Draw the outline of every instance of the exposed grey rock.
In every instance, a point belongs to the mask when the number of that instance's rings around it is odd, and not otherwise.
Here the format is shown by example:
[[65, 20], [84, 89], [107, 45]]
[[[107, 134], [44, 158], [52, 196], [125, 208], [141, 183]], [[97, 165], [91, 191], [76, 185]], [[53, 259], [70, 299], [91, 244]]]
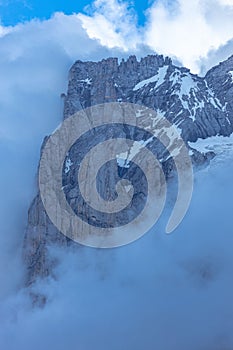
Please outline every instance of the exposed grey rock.
[[122, 61], [119, 65], [117, 58], [110, 58], [97, 63], [77, 61], [70, 70], [68, 92], [65, 100], [64, 117], [65, 119], [79, 110], [99, 103], [119, 101], [141, 104], [156, 110], [181, 129], [184, 140], [194, 142], [199, 138], [205, 138], [219, 134], [224, 136], [230, 135], [233, 129], [232, 110], [233, 104], [232, 99], [233, 81], [229, 72], [233, 67], [233, 57], [223, 64], [207, 73], [206, 78], [202, 78], [190, 73], [189, 69], [174, 66], [169, 58], [155, 55], [144, 57], [139, 63], [134, 55], [126, 61]]
[[205, 79], [208, 85], [212, 90], [220, 102], [223, 111], [226, 119], [231, 126], [233, 123], [233, 55], [226, 60], [226, 61], [222, 62], [217, 66], [212, 68], [206, 75]]
[[[194, 142], [199, 138], [205, 138], [215, 135], [230, 135], [233, 130], [233, 56], [208, 72], [204, 78], [191, 74], [188, 69], [174, 66], [170, 58], [156, 55], [149, 55], [138, 62], [135, 56], [131, 56], [128, 60], [118, 63], [118, 58], [111, 58], [97, 62], [87, 62], [77, 61], [72, 67], [69, 74], [68, 92], [65, 97], [64, 112], [64, 119], [85, 108], [97, 104], [116, 101], [130, 102], [140, 104], [154, 109], [164, 116], [181, 130], [181, 135], [186, 142], [190, 141]], [[43, 207], [39, 193], [32, 203], [29, 211], [27, 228], [24, 243], [24, 252], [25, 260], [28, 270], [27, 285], [31, 284], [39, 277], [47, 277], [51, 273], [54, 262], [49, 260], [47, 247], [55, 243], [63, 246], [72, 243], [59, 232], [50, 221]], [[206, 164], [214, 155], [212, 151], [204, 155], [192, 149], [192, 158], [194, 163], [198, 165]], [[171, 158], [163, 162], [164, 171], [167, 179], [174, 170], [174, 165]], [[71, 187], [68, 192], [71, 201], [76, 198], [75, 189]], [[67, 177], [67, 186], [73, 181], [72, 177]]]
[[48, 255], [48, 246], [55, 243], [61, 245], [65, 245], [69, 244], [69, 239], [63, 235], [59, 233], [57, 229], [51, 222], [44, 209], [39, 193], [31, 204], [28, 214], [28, 223], [25, 235], [24, 244], [24, 254], [26, 265], [28, 270], [28, 274], [26, 282], [26, 285], [30, 285], [39, 277], [46, 277], [50, 275], [54, 261], [50, 261]]

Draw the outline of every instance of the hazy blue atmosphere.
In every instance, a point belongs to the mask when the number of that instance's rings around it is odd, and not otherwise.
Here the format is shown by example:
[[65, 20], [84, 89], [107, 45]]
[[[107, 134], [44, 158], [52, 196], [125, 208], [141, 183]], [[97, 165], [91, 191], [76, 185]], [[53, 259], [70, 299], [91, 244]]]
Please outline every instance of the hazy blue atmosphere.
[[2, 347], [12, 350], [28, 348], [41, 349], [53, 347], [57, 349], [100, 349], [104, 348], [117, 349], [142, 349], [151, 345], [168, 350], [181, 349], [216, 349], [231, 348], [233, 344], [231, 321], [233, 314], [232, 296], [233, 288], [231, 275], [232, 257], [232, 230], [231, 200], [233, 193], [231, 183], [232, 163], [232, 153], [223, 160], [214, 161], [211, 167], [198, 173], [195, 178], [194, 194], [190, 210], [179, 228], [170, 237], [164, 234], [166, 215], [160, 221], [158, 225], [141, 239], [130, 245], [121, 248], [104, 251], [88, 248], [80, 248], [78, 252], [53, 248], [51, 253], [59, 258], [60, 264], [56, 271], [56, 281], [50, 279], [38, 283], [34, 290], [45, 292], [49, 297], [47, 306], [43, 309], [30, 310], [30, 303], [26, 293], [22, 291], [18, 295], [8, 298], [1, 306], [1, 320], [0, 343]]
[[167, 217], [165, 213], [157, 225], [141, 239], [130, 245], [118, 249], [104, 250], [80, 248], [79, 252], [52, 247], [51, 254], [58, 257], [59, 263], [55, 272], [56, 278], [38, 282], [34, 289], [47, 294], [48, 302], [44, 309], [31, 308], [29, 292], [22, 288], [25, 276], [22, 260], [22, 245], [27, 219], [27, 210], [36, 191], [36, 175], [41, 145], [45, 136], [50, 134], [62, 120], [63, 102], [60, 95], [67, 90], [68, 71], [75, 60], [99, 60], [110, 56], [127, 57], [133, 53], [139, 58], [153, 52], [169, 55], [195, 73], [205, 74], [208, 69], [233, 53], [233, 4], [231, 0], [154, 1], [146, 2], [137, 1], [129, 4], [125, 2], [97, 0], [93, 5], [88, 1], [54, 1], [47, 3], [36, 1], [1, 1], [0, 6], [1, 19], [0, 32], [0, 108], [0, 153], [2, 164], [0, 175], [0, 218], [1, 222], [0, 243], [0, 348], [6, 350], [36, 349], [79, 350], [151, 349], [151, 345], [159, 350], [229, 350], [233, 348], [232, 322], [233, 315], [232, 246], [233, 151], [227, 149], [212, 161], [211, 166], [196, 173], [192, 203], [188, 212], [179, 228], [170, 236], [164, 234]]

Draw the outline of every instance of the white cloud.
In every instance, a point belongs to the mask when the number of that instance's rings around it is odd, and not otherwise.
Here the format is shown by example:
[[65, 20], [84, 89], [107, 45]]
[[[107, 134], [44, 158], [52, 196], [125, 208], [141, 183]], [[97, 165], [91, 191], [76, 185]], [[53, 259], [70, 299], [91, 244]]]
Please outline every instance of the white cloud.
[[48, 305], [43, 309], [30, 309], [27, 303], [27, 299], [22, 293], [0, 306], [0, 348], [8, 350], [30, 349], [39, 350], [53, 348], [57, 350], [74, 350], [78, 349], [95, 350], [109, 349], [114, 350], [124, 349], [129, 350], [155, 349], [172, 350], [214, 350], [231, 349], [233, 345], [232, 324], [233, 307], [232, 298], [233, 285], [232, 276], [232, 251], [233, 237], [231, 228], [232, 224], [232, 153], [224, 161], [212, 163], [211, 167], [196, 174], [196, 179], [194, 195], [189, 212], [180, 226], [173, 235], [168, 236], [164, 234], [166, 217], [159, 221], [154, 229], [139, 240], [130, 245], [113, 250], [98, 250], [85, 247], [76, 249], [68, 248], [64, 249], [54, 248], [52, 253], [61, 261], [55, 272], [57, 279], [40, 282], [35, 289], [48, 295]]
[[20, 250], [19, 246], [22, 242], [27, 218], [27, 211], [35, 190], [35, 175], [39, 159], [40, 147], [44, 137], [52, 132], [62, 119], [63, 102], [59, 95], [67, 90], [68, 70], [76, 59], [87, 60], [99, 60], [111, 56], [124, 56], [128, 54], [115, 49], [110, 49], [106, 46], [102, 46], [98, 40], [90, 39], [78, 15], [67, 16], [61, 13], [57, 13], [49, 20], [43, 21], [35, 20], [11, 27], [0, 27], [0, 45], [1, 49], [0, 62], [0, 75], [1, 79], [0, 90], [0, 153], [2, 164], [2, 168], [0, 176], [0, 191], [2, 200], [0, 204], [0, 219], [1, 223], [0, 242], [0, 278], [1, 282], [0, 299], [3, 298], [19, 285], [21, 276], [17, 277], [19, 273]]
[[219, 64], [219, 62], [223, 61], [227, 58], [231, 56], [232, 56], [233, 52], [233, 39], [231, 40], [229, 40], [226, 44], [221, 46], [216, 50], [210, 50], [206, 58], [199, 59], [200, 75], [204, 76], [207, 71], [208, 71], [210, 67], [213, 67]]
[[233, 0], [218, 0], [220, 4], [221, 4], [225, 6], [233, 6]]
[[[39, 156], [39, 150], [43, 137], [51, 132], [61, 120], [63, 104], [59, 97], [61, 92], [66, 91], [68, 69], [76, 59], [91, 60], [96, 60], [113, 55], [122, 55], [116, 50], [108, 50], [115, 46], [125, 49], [129, 47], [131, 52], [137, 44], [142, 45], [143, 40], [162, 53], [175, 55], [189, 67], [205, 71], [210, 65], [218, 63], [217, 60], [226, 58], [233, 50], [232, 42], [227, 40], [232, 38], [232, 8], [223, 0], [202, 1], [194, 0], [190, 2], [180, 0], [171, 7], [160, 1], [156, 2], [148, 12], [148, 22], [144, 31], [136, 29], [136, 20], [135, 15], [126, 4], [115, 1], [97, 0], [95, 4], [95, 12], [90, 16], [78, 15], [66, 16], [59, 12], [51, 19], [47, 21], [33, 21], [13, 27], [0, 27], [0, 43], [1, 47], [0, 64], [0, 105], [1, 109], [0, 122], [0, 139], [1, 147], [0, 151], [3, 164], [1, 175], [0, 188], [3, 200], [0, 205], [1, 223], [0, 245], [2, 262], [0, 269], [2, 285], [6, 285], [0, 297], [8, 293], [11, 288], [9, 276], [15, 275], [15, 287], [19, 281], [14, 273], [18, 263], [17, 257], [11, 260], [11, 264], [4, 264], [9, 253], [15, 252], [15, 249], [22, 240], [24, 227], [26, 222], [26, 212], [32, 197], [34, 178]], [[141, 55], [145, 54], [150, 51], [145, 47], [137, 52]], [[12, 235], [12, 240], [8, 240], [9, 235]], [[94, 36], [98, 41], [89, 38]], [[110, 28], [108, 34], [105, 27]]]
[[165, 1], [160, 0], [154, 4], [148, 12], [149, 19], [145, 31], [146, 43], [161, 53], [176, 56], [185, 66], [198, 73], [200, 69], [199, 63], [201, 58], [206, 58], [210, 50], [217, 49], [233, 37], [233, 8], [224, 6], [223, 4], [214, 0], [194, 0], [190, 1], [184, 0], [178, 0], [176, 4], [171, 7], [166, 6]]
[[104, 0], [99, 0], [95, 2], [95, 10], [94, 14], [89, 16], [81, 14], [79, 16], [89, 36], [100, 40], [101, 44], [111, 47], [118, 46], [124, 50], [134, 48], [138, 45], [143, 44], [147, 45], [156, 52], [175, 57], [194, 72], [200, 72], [200, 60], [207, 57], [210, 50], [215, 50], [228, 41], [233, 38], [233, 8], [231, 0], [179, 0], [172, 2], [164, 0], [157, 0], [147, 11], [147, 19], [144, 28], [137, 28], [135, 15], [128, 10], [127, 4], [119, 2], [115, 0], [108, 1]]
[[19, 265], [21, 251], [18, 248], [22, 241], [27, 218], [27, 211], [35, 189], [35, 176], [39, 158], [40, 147], [44, 137], [52, 132], [62, 119], [63, 103], [59, 94], [66, 92], [67, 84], [68, 70], [76, 59], [90, 60], [98, 60], [117, 53], [100, 46], [98, 42], [90, 39], [82, 27], [80, 20], [76, 15], [69, 16], [59, 13], [47, 21], [33, 21], [18, 25], [5, 31], [4, 35], [0, 37], [1, 54], [0, 59], [0, 75], [1, 79], [0, 90], [0, 156], [1, 160], [0, 189], [1, 196], [0, 207], [0, 220], [1, 224], [0, 239], [0, 278], [1, 282], [0, 299], [4, 297], [20, 284]]
[[151, 46], [160, 52], [176, 56], [181, 60], [184, 65], [196, 71], [199, 69], [195, 64], [196, 60], [202, 55], [206, 55], [209, 49], [209, 41], [212, 34], [203, 13], [203, 9], [200, 5], [199, 1], [190, 1], [180, 0], [175, 9], [175, 13], [165, 6], [162, 1], [157, 2], [149, 11], [149, 21], [145, 33], [146, 42]]
[[82, 22], [83, 28], [85, 28], [90, 38], [94, 38], [99, 40], [102, 45], [105, 45], [111, 48], [115, 47], [119, 47], [124, 50], [128, 50], [136, 47], [141, 41], [139, 32], [137, 28], [137, 20], [136, 15], [133, 11], [129, 9], [127, 2], [120, 2], [116, 0], [96, 0], [93, 5], [93, 12], [91, 16], [80, 14], [78, 16]]
[[[121, 55], [119, 51], [108, 49], [117, 46], [125, 50], [129, 47], [131, 51], [139, 44], [148, 43], [156, 50], [176, 56], [193, 69], [198, 69], [204, 64], [205, 69], [216, 60], [216, 51], [208, 51], [221, 45], [217, 54], [223, 59], [231, 52], [232, 44], [228, 39], [232, 39], [231, 8], [219, 0], [215, 2], [205, 1], [202, 6], [197, 2], [180, 1], [178, 6], [166, 7], [160, 1], [148, 11], [148, 21], [144, 31], [136, 28], [135, 15], [128, 11], [126, 6], [115, 1], [96, 1], [96, 10], [92, 16], [77, 15], [67, 16], [58, 13], [49, 21], [33, 21], [10, 28], [0, 27], [0, 78], [0, 157], [1, 161], [0, 184], [1, 201], [0, 206], [1, 229], [0, 236], [0, 302], [0, 323], [0, 347], [7, 350], [29, 349], [34, 348], [38, 350], [54, 347], [58, 350], [83, 348], [88, 349], [100, 349], [101, 341], [106, 341], [102, 348], [149, 349], [151, 342], [157, 342], [158, 349], [175, 350], [173, 340], [176, 339], [177, 348], [198, 349], [202, 343], [204, 349], [217, 350], [222, 347], [232, 346], [232, 333], [230, 327], [232, 319], [232, 291], [231, 268], [232, 264], [231, 203], [232, 196], [231, 175], [231, 160], [217, 175], [205, 177], [201, 174], [199, 179], [200, 192], [194, 192], [194, 201], [191, 210], [195, 218], [188, 214], [179, 232], [168, 239], [158, 231], [163, 231], [163, 222], [158, 226], [156, 234], [149, 234], [133, 245], [124, 247], [113, 253], [84, 249], [77, 254], [67, 253], [57, 273], [59, 280], [39, 285], [50, 297], [50, 302], [44, 310], [30, 310], [23, 294], [6, 299], [19, 287], [23, 277], [20, 257], [22, 241], [27, 218], [27, 210], [35, 188], [35, 175], [39, 157], [39, 150], [44, 136], [52, 131], [62, 119], [63, 104], [59, 97], [61, 92], [66, 92], [68, 69], [76, 59], [96, 60], [113, 55]], [[208, 213], [202, 209], [211, 206]], [[139, 52], [146, 54], [146, 48]], [[206, 61], [199, 59], [206, 55]], [[200, 306], [203, 311], [200, 318]], [[210, 202], [209, 193], [213, 194]]]

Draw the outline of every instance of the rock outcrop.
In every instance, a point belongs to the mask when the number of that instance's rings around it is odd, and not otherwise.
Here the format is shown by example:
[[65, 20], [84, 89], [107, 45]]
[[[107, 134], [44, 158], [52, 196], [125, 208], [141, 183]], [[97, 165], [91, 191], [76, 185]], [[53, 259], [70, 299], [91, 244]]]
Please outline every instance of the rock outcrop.
[[[191, 73], [187, 68], [174, 66], [170, 58], [157, 55], [150, 55], [138, 61], [134, 55], [119, 63], [117, 58], [111, 58], [97, 62], [87, 62], [77, 61], [72, 67], [69, 74], [68, 92], [65, 97], [64, 114], [65, 119], [82, 109], [98, 104], [115, 101], [137, 103], [152, 108], [162, 115], [179, 128], [182, 136], [186, 143], [195, 141], [199, 138], [206, 138], [216, 135], [229, 136], [233, 131], [233, 56], [208, 72], [205, 77], [200, 77]], [[62, 235], [52, 224], [46, 213], [38, 192], [29, 209], [28, 222], [24, 243], [24, 255], [27, 268], [27, 285], [31, 285], [39, 277], [44, 277], [51, 274], [54, 261], [50, 261], [47, 250], [49, 245], [57, 244], [65, 246], [72, 243], [69, 239]], [[194, 164], [203, 164], [212, 157], [213, 153], [203, 154], [193, 150], [192, 155]], [[169, 158], [163, 165], [165, 173], [168, 177], [173, 166]]]

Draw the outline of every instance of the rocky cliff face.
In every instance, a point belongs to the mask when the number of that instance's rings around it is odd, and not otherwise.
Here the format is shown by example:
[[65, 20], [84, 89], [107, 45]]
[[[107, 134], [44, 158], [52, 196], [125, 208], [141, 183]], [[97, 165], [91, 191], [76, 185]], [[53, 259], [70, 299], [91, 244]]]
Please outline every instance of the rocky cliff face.
[[186, 68], [174, 66], [169, 58], [161, 56], [147, 56], [138, 62], [135, 56], [131, 56], [127, 61], [122, 61], [119, 65], [117, 58], [110, 58], [97, 63], [77, 61], [70, 70], [68, 93], [65, 101], [64, 118], [68, 117], [78, 110], [100, 103], [116, 101], [130, 102], [144, 105], [162, 113], [166, 118], [182, 130], [182, 136], [184, 140], [191, 141], [219, 134], [228, 135], [232, 132], [233, 124], [232, 101], [233, 79], [233, 57], [208, 72], [205, 78], [194, 75]]
[[[65, 98], [64, 113], [64, 120], [76, 112], [87, 107], [102, 103], [118, 101], [135, 103], [144, 105], [153, 109], [164, 116], [179, 128], [183, 139], [187, 142], [194, 142], [199, 138], [206, 138], [216, 135], [229, 136], [233, 131], [233, 56], [208, 72], [204, 78], [194, 75], [186, 68], [174, 66], [169, 58], [156, 55], [144, 57], [138, 62], [135, 56], [131, 56], [128, 60], [119, 63], [117, 58], [111, 58], [97, 62], [85, 62], [77, 61], [70, 70], [69, 76], [68, 91]], [[70, 240], [63, 236], [51, 223], [43, 207], [39, 193], [32, 203], [29, 210], [28, 223], [24, 243], [24, 255], [27, 268], [27, 285], [31, 284], [39, 277], [44, 277], [51, 274], [54, 261], [49, 260], [47, 248], [54, 243], [62, 245], [73, 244]], [[201, 154], [194, 149], [192, 157], [194, 162], [200, 164], [211, 158], [212, 154]], [[169, 175], [172, 165], [168, 159], [163, 165], [166, 175]]]

